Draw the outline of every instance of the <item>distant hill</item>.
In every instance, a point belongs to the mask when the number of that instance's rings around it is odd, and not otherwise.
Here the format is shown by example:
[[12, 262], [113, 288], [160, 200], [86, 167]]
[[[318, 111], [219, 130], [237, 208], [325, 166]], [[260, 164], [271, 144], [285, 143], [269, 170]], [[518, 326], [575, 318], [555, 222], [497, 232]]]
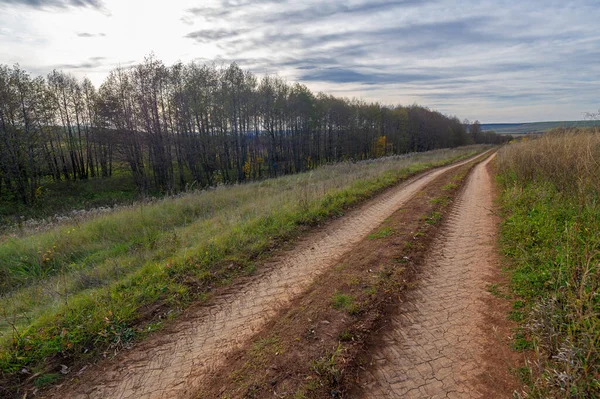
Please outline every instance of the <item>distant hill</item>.
[[560, 121], [544, 122], [522, 123], [503, 123], [481, 124], [482, 131], [494, 131], [500, 134], [515, 134], [538, 133], [545, 132], [558, 127], [583, 127], [600, 126], [600, 121], [588, 120], [583, 121]]

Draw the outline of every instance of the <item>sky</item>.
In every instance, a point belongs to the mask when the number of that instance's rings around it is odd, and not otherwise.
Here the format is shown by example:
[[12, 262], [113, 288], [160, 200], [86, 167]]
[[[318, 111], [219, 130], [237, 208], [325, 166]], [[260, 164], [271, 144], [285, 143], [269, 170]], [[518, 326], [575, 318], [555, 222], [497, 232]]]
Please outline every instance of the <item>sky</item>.
[[59, 69], [79, 77], [88, 76], [98, 87], [113, 67], [125, 67], [140, 62], [152, 52], [168, 66], [178, 61], [213, 62], [227, 64], [233, 62], [259, 75], [275, 74], [291, 82], [301, 82], [314, 91], [390, 104], [410, 105], [416, 103], [447, 114], [488, 123], [583, 119], [586, 113], [600, 110], [600, 0], [493, 0], [332, 0], [326, 1], [294, 0], [0, 0], [0, 64], [17, 64], [35, 76]]

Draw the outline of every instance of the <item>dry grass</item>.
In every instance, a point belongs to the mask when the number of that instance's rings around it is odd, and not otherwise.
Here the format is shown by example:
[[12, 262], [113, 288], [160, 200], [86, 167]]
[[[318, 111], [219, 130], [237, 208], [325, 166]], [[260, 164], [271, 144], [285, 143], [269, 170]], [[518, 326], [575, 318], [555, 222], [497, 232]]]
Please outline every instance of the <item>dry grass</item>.
[[[591, 129], [555, 131], [537, 139], [509, 145], [499, 152], [498, 161], [501, 182], [504, 188], [503, 201], [507, 215], [502, 231], [504, 252], [514, 260], [511, 270], [512, 288], [520, 299], [511, 316], [522, 319], [523, 334], [533, 343], [536, 355], [524, 376], [529, 388], [522, 395], [542, 398], [549, 397], [600, 398], [600, 157], [600, 131]], [[520, 347], [529, 347], [520, 341]]]
[[600, 193], [600, 131], [593, 129], [559, 129], [535, 139], [514, 143], [507, 147], [499, 153], [499, 162], [502, 172], [508, 172], [514, 180], [520, 184], [538, 180], [552, 183], [559, 191], [572, 193], [584, 197], [588, 194]]

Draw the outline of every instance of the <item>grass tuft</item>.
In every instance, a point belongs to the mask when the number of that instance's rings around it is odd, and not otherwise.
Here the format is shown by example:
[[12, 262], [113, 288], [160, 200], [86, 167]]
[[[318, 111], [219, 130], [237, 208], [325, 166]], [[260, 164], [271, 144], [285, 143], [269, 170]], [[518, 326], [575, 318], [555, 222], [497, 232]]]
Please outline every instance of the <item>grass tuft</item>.
[[368, 239], [377, 239], [389, 237], [395, 233], [393, 229], [389, 227], [384, 227], [384, 228], [374, 233], [368, 235]]

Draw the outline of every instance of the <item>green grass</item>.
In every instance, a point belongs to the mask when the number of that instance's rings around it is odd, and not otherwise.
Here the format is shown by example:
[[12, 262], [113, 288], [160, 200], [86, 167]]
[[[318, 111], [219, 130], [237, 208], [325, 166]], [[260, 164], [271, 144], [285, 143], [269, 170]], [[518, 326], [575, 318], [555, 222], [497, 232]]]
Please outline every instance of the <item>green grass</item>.
[[346, 342], [351, 341], [354, 339], [354, 335], [349, 331], [347, 330], [343, 330], [345, 331], [340, 332], [338, 336], [338, 339], [343, 342]]
[[129, 341], [143, 337], [146, 332], [160, 327], [161, 321], [154, 318], [148, 320], [145, 309], [162, 308], [160, 316], [175, 315], [191, 301], [204, 299], [213, 287], [227, 283], [241, 273], [252, 272], [257, 261], [268, 255], [268, 249], [299, 231], [302, 226], [317, 224], [332, 216], [341, 215], [349, 207], [417, 172], [472, 155], [483, 147], [450, 150], [442, 150], [410, 157], [392, 157], [360, 163], [344, 163], [320, 168], [308, 173], [241, 185], [219, 188], [126, 208], [71, 225], [63, 224], [42, 233], [22, 236], [2, 236], [0, 244], [0, 369], [5, 380], [25, 367], [34, 372], [46, 370], [47, 359], [76, 359], [97, 354], [111, 348], [119, 348]]
[[441, 188], [446, 191], [457, 189], [456, 188], [459, 186], [455, 183], [448, 183]]
[[353, 306], [354, 304], [354, 298], [348, 295], [337, 292], [333, 294], [331, 302], [333, 307], [334, 308], [338, 310], [345, 310]]
[[426, 219], [426, 223], [431, 225], [435, 225], [439, 223], [442, 219], [443, 215], [439, 212], [435, 211], [429, 214]]
[[388, 237], [394, 234], [395, 233], [393, 229], [389, 227], [384, 227], [384, 228], [374, 233], [368, 235], [368, 239], [378, 239]]
[[318, 376], [326, 382], [327, 386], [333, 387], [338, 386], [341, 382], [342, 374], [341, 367], [337, 363], [338, 358], [342, 355], [342, 346], [341, 344], [332, 352], [328, 353], [319, 359], [313, 362], [312, 369]]
[[34, 381], [34, 385], [39, 388], [50, 384], [56, 381], [60, 378], [60, 375], [55, 373], [50, 373], [48, 374], [43, 374], [35, 379]]
[[430, 200], [428, 202], [435, 205], [446, 206], [451, 201], [451, 197], [447, 196], [448, 195], [444, 195]]
[[533, 349], [534, 347], [533, 342], [529, 340], [525, 334], [521, 331], [517, 331], [519, 332], [516, 332], [512, 343], [513, 350], [520, 352]]
[[510, 274], [512, 291], [516, 297], [509, 318], [520, 322], [521, 330], [516, 336], [514, 345], [517, 350], [535, 349], [540, 366], [532, 376], [528, 394], [532, 397], [576, 397], [587, 398], [600, 397], [600, 278], [600, 163], [600, 137], [597, 132], [572, 132], [550, 135], [540, 139], [511, 145], [501, 151], [498, 157], [499, 181], [503, 189], [502, 200], [505, 216], [501, 231], [502, 249], [511, 260]]

